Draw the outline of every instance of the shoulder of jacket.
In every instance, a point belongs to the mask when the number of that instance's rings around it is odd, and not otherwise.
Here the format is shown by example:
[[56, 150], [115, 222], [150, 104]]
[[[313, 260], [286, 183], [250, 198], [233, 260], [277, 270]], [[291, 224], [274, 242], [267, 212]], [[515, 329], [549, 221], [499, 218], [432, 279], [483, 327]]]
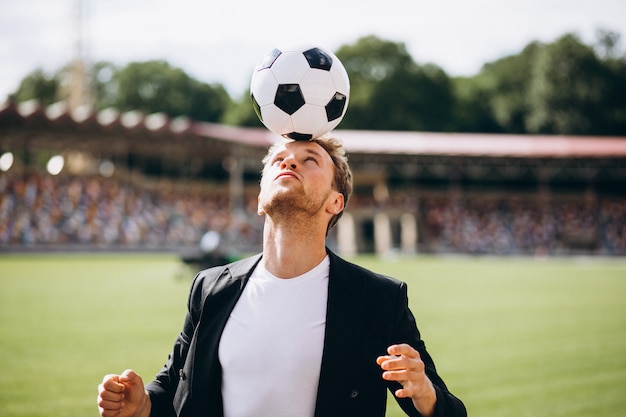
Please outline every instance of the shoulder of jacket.
[[227, 264], [212, 267], [199, 271], [193, 281], [210, 281], [218, 279], [226, 274], [230, 276], [237, 276], [246, 274], [252, 270], [261, 258], [261, 254], [256, 255], [237, 260]]
[[356, 277], [363, 280], [368, 285], [378, 286], [382, 288], [396, 288], [405, 286], [406, 284], [402, 281], [396, 278], [373, 271], [362, 266], [348, 261], [329, 251], [329, 255], [331, 260], [331, 269], [335, 269], [334, 273]]
[[215, 288], [221, 288], [230, 281], [242, 280], [247, 278], [261, 258], [260, 254], [242, 259], [224, 265], [212, 267], [201, 271], [197, 273], [192, 284], [190, 296], [190, 302], [197, 301], [201, 298], [203, 298]]

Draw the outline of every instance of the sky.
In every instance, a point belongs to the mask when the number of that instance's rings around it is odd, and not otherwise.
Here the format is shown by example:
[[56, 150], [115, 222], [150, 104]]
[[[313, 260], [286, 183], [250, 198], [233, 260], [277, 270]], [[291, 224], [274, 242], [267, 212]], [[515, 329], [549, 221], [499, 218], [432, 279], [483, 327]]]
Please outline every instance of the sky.
[[88, 62], [107, 61], [123, 66], [130, 62], [163, 59], [202, 82], [223, 84], [234, 98], [244, 93], [249, 84], [251, 73], [256, 63], [266, 52], [279, 45], [296, 42], [314, 43], [335, 52], [342, 45], [353, 44], [362, 36], [375, 35], [386, 40], [403, 43], [418, 64], [433, 63], [441, 67], [451, 76], [468, 76], [477, 73], [483, 64], [519, 52], [531, 41], [551, 42], [567, 33], [576, 33], [585, 44], [594, 44], [597, 29], [611, 30], [622, 35], [622, 50], [626, 49], [626, 0], [318, 0], [314, 1], [258, 0], [0, 0], [0, 104], [19, 87], [19, 82], [30, 72], [39, 68], [49, 73], [57, 70], [77, 56], [79, 38]]

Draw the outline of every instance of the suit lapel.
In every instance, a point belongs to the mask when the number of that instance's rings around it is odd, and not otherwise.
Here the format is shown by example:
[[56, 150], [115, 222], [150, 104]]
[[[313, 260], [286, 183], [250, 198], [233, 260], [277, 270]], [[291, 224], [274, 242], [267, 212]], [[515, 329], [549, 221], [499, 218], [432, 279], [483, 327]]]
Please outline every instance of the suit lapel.
[[340, 400], [349, 396], [352, 388], [349, 384], [357, 370], [353, 368], [355, 361], [350, 360], [351, 355], [358, 346], [360, 326], [359, 316], [363, 300], [362, 293], [363, 289], [362, 280], [351, 271], [348, 263], [332, 253], [328, 251], [330, 259], [330, 272], [325, 337], [315, 416], [322, 416], [334, 415], [337, 410], [336, 405]]

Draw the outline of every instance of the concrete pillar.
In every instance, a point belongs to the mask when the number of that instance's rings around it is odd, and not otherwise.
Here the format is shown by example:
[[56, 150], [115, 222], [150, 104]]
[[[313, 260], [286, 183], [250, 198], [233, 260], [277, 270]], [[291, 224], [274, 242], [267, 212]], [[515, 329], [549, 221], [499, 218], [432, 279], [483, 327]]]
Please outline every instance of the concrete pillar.
[[339, 254], [343, 256], [355, 256], [358, 252], [356, 241], [355, 224], [353, 216], [349, 212], [345, 212], [339, 220], [336, 226], [337, 230], [337, 245]]
[[402, 252], [408, 254], [413, 254], [417, 252], [417, 247], [418, 235], [417, 224], [416, 220], [415, 215], [410, 213], [406, 213], [401, 216], [400, 220], [401, 240], [401, 244]]
[[377, 255], [386, 255], [391, 251], [392, 247], [392, 243], [391, 226], [389, 217], [386, 213], [380, 212], [375, 215], [374, 220], [374, 231], [375, 247], [375, 251]]

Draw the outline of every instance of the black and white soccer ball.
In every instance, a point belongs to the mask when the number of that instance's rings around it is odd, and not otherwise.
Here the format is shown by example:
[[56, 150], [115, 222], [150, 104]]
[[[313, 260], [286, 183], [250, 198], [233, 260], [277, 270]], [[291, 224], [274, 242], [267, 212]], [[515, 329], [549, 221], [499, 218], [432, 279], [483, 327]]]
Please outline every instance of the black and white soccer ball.
[[343, 65], [334, 54], [318, 46], [312, 45], [292, 45], [273, 49], [258, 63], [251, 80], [250, 94], [256, 113], [265, 126], [271, 131], [286, 138], [297, 140], [308, 140], [319, 137], [331, 131], [341, 122], [347, 110], [350, 90], [349, 78]]

